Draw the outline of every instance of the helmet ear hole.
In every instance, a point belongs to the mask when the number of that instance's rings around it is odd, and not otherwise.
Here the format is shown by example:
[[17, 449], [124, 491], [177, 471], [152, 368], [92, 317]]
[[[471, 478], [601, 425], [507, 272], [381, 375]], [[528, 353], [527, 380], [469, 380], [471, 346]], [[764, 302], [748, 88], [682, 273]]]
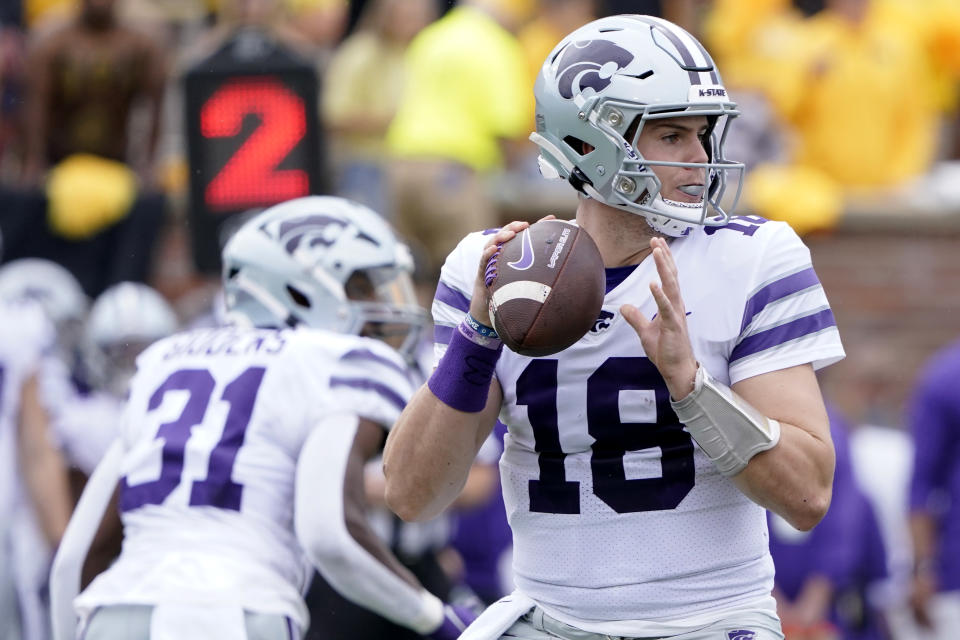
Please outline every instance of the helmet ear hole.
[[[574, 152], [580, 156], [584, 156], [588, 151], [587, 147], [588, 143], [571, 135], [567, 135], [563, 140]], [[591, 146], [590, 150], [592, 150]]]
[[311, 304], [308, 298], [302, 292], [287, 284], [286, 290], [296, 304], [307, 309], [311, 308]]

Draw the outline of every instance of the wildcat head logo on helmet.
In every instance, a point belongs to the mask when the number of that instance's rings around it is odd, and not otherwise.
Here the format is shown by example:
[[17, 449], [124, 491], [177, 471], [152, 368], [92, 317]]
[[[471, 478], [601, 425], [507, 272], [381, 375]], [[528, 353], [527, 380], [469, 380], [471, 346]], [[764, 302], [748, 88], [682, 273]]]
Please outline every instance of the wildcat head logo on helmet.
[[[339, 218], [326, 215], [318, 214], [287, 220], [281, 220], [277, 222], [268, 221], [260, 229], [269, 235], [275, 235], [288, 253], [293, 254], [300, 248], [304, 240], [307, 240], [306, 246], [311, 248], [320, 245], [326, 247], [332, 246], [348, 226], [347, 222]], [[372, 237], [358, 230], [356, 238], [366, 240], [377, 246], [380, 244]]]
[[572, 43], [563, 52], [558, 63], [558, 89], [561, 96], [571, 100], [574, 95], [584, 92], [588, 87], [599, 93], [609, 85], [613, 75], [630, 64], [634, 58], [630, 52], [606, 40], [593, 40]]

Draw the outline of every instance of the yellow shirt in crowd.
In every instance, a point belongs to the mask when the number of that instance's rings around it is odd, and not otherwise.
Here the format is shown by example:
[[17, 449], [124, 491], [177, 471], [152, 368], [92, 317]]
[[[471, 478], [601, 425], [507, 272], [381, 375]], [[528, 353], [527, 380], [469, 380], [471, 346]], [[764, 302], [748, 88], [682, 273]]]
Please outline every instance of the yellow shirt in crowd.
[[818, 169], [846, 188], [892, 186], [926, 172], [936, 158], [938, 127], [944, 112], [954, 102], [960, 69], [960, 11], [949, 0], [920, 0], [908, 3], [891, 0], [873, 0], [862, 23], [852, 24], [827, 9], [805, 20], [783, 0], [719, 0], [705, 28], [711, 50], [718, 52], [718, 60], [734, 99], [738, 87], [758, 90], [765, 94], [796, 135], [795, 163]]
[[500, 167], [504, 163], [498, 140], [525, 137], [532, 128], [533, 110], [529, 97], [531, 90], [525, 56], [516, 39], [486, 14], [470, 6], [461, 6], [451, 10], [442, 18], [421, 31], [410, 44], [407, 55], [407, 83], [398, 113], [387, 134], [388, 150], [399, 156], [449, 159], [482, 171]]
[[545, 20], [541, 19], [534, 19], [523, 27], [517, 36], [527, 57], [528, 70], [531, 89], [538, 76], [547, 57], [566, 34], [560, 32]]
[[[388, 43], [372, 32], [362, 31], [346, 39], [336, 51], [327, 70], [322, 93], [324, 118], [333, 127], [362, 116], [372, 121], [388, 123], [397, 111], [405, 82], [404, 46]], [[373, 158], [383, 155], [384, 131], [369, 131], [364, 133], [344, 133], [337, 136], [352, 154]]]

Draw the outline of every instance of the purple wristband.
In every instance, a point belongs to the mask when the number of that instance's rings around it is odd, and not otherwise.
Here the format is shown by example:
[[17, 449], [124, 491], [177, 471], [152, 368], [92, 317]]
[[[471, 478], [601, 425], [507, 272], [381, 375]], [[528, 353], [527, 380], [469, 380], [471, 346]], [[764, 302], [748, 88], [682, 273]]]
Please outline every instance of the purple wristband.
[[449, 406], [462, 412], [477, 413], [484, 408], [496, 364], [502, 351], [502, 343], [495, 349], [475, 343], [458, 331], [454, 331], [447, 350], [428, 381], [428, 386], [435, 396]]
[[[492, 328], [488, 328], [490, 333], [486, 334], [479, 332], [475, 329], [470, 321], [472, 318], [468, 315], [458, 327], [458, 332], [475, 344], [483, 346], [491, 350], [496, 350], [503, 346], [503, 342], [499, 338]], [[484, 326], [477, 323], [480, 327]]]

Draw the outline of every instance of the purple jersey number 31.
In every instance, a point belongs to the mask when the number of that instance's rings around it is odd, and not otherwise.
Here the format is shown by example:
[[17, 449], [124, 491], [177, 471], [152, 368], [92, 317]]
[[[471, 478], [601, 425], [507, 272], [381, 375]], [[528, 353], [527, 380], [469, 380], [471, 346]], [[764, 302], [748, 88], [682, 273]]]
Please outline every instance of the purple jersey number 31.
[[[149, 504], [161, 504], [180, 483], [184, 464], [184, 452], [193, 428], [203, 422], [216, 383], [210, 372], [204, 369], [188, 369], [173, 372], [149, 399], [147, 411], [151, 412], [159, 408], [167, 392], [178, 390], [189, 392], [189, 397], [180, 415], [175, 421], [161, 424], [155, 438], [163, 438], [161, 473], [159, 479], [131, 486], [125, 476], [121, 482], [120, 508], [125, 512]], [[232, 481], [232, 470], [239, 449], [243, 443], [257, 394], [265, 372], [265, 367], [252, 367], [247, 369], [225, 387], [220, 399], [230, 405], [220, 440], [210, 452], [206, 479], [195, 481], [191, 487], [190, 506], [212, 506], [239, 511], [243, 486]]]

